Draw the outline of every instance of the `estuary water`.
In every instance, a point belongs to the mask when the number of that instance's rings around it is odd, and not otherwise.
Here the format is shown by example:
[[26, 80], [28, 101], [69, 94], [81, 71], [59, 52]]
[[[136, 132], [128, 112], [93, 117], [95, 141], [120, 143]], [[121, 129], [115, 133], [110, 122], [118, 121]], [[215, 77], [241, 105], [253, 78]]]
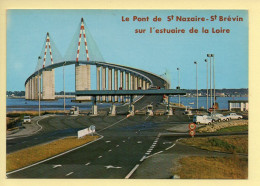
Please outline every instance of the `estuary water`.
[[[8, 98], [6, 100], [7, 112], [13, 111], [32, 110], [38, 110], [38, 106], [39, 102], [35, 100], [16, 99]], [[58, 99], [54, 101], [41, 101], [41, 110], [63, 110], [64, 108], [64, 99], [62, 98], [63, 99]], [[231, 100], [248, 100], [248, 97], [217, 97], [216, 101], [219, 105], [220, 110], [221, 109], [228, 109], [228, 101]], [[72, 102], [70, 101], [74, 98], [66, 98], [65, 101], [66, 106], [66, 110], [70, 110], [71, 106], [76, 106], [80, 107], [80, 110], [86, 110], [91, 109], [92, 103], [90, 102], [86, 102], [80, 103]], [[180, 99], [180, 103], [186, 106], [189, 106], [193, 108], [196, 108], [196, 104], [197, 100], [196, 97], [181, 97]], [[207, 108], [207, 98], [205, 97], [199, 97], [198, 102], [198, 104], [199, 108], [203, 106], [205, 108]], [[108, 103], [97, 103], [97, 104], [99, 108], [108, 107], [112, 104]], [[177, 96], [175, 97], [171, 97], [170, 100], [171, 102], [178, 103], [179, 98]], [[210, 104], [210, 98], [209, 100], [209, 106]]]

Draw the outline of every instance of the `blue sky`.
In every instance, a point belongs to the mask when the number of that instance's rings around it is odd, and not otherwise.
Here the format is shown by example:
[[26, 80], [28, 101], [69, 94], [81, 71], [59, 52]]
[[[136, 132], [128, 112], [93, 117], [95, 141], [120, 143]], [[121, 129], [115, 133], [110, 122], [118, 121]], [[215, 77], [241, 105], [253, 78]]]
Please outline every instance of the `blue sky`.
[[[215, 66], [216, 88], [248, 88], [248, 12], [244, 10], [152, 10], [8, 10], [7, 15], [7, 91], [24, 90], [24, 83], [27, 77], [33, 73], [37, 63], [37, 59], [41, 52], [47, 32], [49, 32], [51, 37], [62, 56], [65, 56], [73, 37], [79, 33], [78, 27], [80, 22], [80, 17], [84, 18], [88, 30], [92, 35], [93, 39], [98, 47], [105, 61], [118, 64], [130, 66], [146, 70], [160, 75], [168, 71], [170, 74], [171, 86], [176, 88], [178, 81], [177, 67], [181, 68], [181, 87], [187, 89], [196, 89], [195, 76], [196, 78], [194, 61], [198, 61], [198, 89], [206, 88], [206, 64], [204, 61], [208, 52], [215, 54]], [[166, 22], [169, 15], [190, 17], [195, 16], [209, 18], [214, 15], [221, 16], [242, 17], [244, 22], [221, 22], [217, 21], [195, 22]], [[139, 28], [149, 30], [150, 27], [163, 28], [182, 28], [186, 30], [186, 34], [152, 34], [148, 33], [142, 34], [135, 34], [135, 29]], [[200, 33], [196, 34], [187, 33], [191, 27], [197, 28], [201, 32], [202, 26], [209, 29], [216, 28], [228, 28], [232, 31], [228, 34], [215, 34], [211, 33], [205, 34]], [[74, 91], [75, 86], [74, 81], [74, 66], [65, 67], [66, 77], [66, 91]], [[55, 70], [55, 77], [56, 91], [63, 91], [62, 74], [62, 69], [60, 68]], [[132, 16], [146, 17], [150, 17], [149, 22], [132, 22]], [[92, 80], [92, 88], [95, 88], [95, 68], [93, 65], [91, 74]], [[156, 15], [162, 18], [162, 22], [154, 22], [150, 20]], [[122, 16], [131, 18], [129, 22], [121, 22]]]

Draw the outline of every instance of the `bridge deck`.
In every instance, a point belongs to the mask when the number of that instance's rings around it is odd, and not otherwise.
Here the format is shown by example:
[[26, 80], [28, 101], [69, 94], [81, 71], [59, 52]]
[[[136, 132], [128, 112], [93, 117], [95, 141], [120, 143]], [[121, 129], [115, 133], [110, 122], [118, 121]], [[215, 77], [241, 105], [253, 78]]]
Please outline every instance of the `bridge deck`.
[[132, 95], [185, 95], [186, 93], [186, 91], [182, 89], [151, 89], [147, 90], [92, 90], [76, 91], [76, 96], [115, 96]]

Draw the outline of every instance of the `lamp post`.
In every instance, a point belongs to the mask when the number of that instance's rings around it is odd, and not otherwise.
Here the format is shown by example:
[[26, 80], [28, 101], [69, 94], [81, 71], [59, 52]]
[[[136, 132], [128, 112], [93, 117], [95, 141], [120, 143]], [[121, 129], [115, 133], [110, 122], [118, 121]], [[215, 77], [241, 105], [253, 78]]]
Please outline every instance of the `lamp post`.
[[66, 63], [66, 61], [63, 65], [63, 85], [64, 99], [64, 115], [65, 113], [65, 105], [66, 107], [65, 103], [66, 105], [65, 100], [65, 71], [64, 66]]
[[215, 112], [215, 107], [216, 107], [215, 103], [216, 99], [215, 90], [215, 65], [214, 54], [211, 54], [211, 57], [213, 57], [213, 81], [214, 95], [214, 114]]
[[[177, 68], [178, 74], [178, 87], [180, 90], [180, 68]], [[180, 106], [180, 93], [179, 95], [179, 108]]]
[[207, 58], [208, 56], [210, 59], [210, 107], [212, 107], [212, 86], [211, 85], [212, 81], [211, 76], [212, 78], [211, 71], [212, 68], [211, 67], [211, 54], [207, 54]]
[[198, 75], [197, 66], [197, 62], [194, 62], [194, 63], [196, 66], [196, 83], [197, 97], [197, 110], [198, 108]]
[[205, 61], [207, 65], [207, 112], [208, 110], [208, 62], [206, 58]]
[[40, 88], [41, 90], [40, 81], [40, 76], [39, 69], [40, 61], [41, 57], [39, 55], [38, 60], [38, 93], [39, 107], [39, 117], [40, 115], [40, 103], [41, 91]]

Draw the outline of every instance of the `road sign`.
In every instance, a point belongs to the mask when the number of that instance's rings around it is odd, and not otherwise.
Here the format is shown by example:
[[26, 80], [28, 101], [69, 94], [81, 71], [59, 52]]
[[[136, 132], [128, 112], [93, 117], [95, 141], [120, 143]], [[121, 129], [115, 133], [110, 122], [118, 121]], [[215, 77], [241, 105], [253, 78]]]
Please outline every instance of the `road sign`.
[[189, 135], [193, 137], [195, 134], [195, 130], [190, 130], [189, 134], [191, 134]]
[[191, 130], [195, 130], [196, 128], [196, 124], [194, 123], [190, 123], [189, 126], [190, 131]]
[[96, 126], [92, 125], [88, 128], [92, 131], [95, 131], [95, 127]]

